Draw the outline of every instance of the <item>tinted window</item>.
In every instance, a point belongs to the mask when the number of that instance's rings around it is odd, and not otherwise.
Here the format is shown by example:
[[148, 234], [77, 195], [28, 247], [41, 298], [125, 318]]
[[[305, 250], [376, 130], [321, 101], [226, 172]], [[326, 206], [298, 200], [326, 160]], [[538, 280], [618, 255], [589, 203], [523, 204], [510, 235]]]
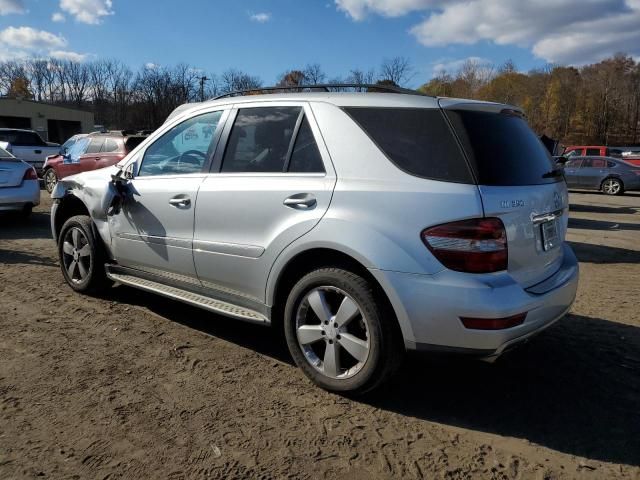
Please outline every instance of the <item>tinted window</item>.
[[471, 163], [480, 185], [534, 185], [562, 181], [561, 177], [544, 175], [555, 168], [550, 154], [522, 117], [514, 114], [464, 110], [446, 110]]
[[104, 138], [92, 138], [86, 151], [87, 154], [92, 154], [100, 152], [102, 147], [104, 143]]
[[119, 146], [118, 142], [114, 139], [110, 138], [105, 139], [101, 152], [105, 153], [116, 152], [119, 150]]
[[239, 110], [228, 141], [222, 167], [222, 172], [283, 172], [296, 122], [301, 111], [301, 107], [260, 107]]
[[38, 134], [34, 132], [12, 131], [5, 131], [0, 133], [0, 141], [8, 142], [15, 146], [46, 146], [46, 144]]
[[301, 124], [294, 146], [289, 166], [289, 172], [296, 172], [319, 173], [324, 173], [324, 167], [320, 153], [309, 124], [306, 117], [304, 117]]
[[605, 168], [607, 163], [606, 160], [599, 158], [589, 158], [584, 160], [583, 167], [600, 168]]
[[382, 108], [361, 108], [351, 107], [344, 109], [362, 128], [393, 163], [401, 169], [413, 175], [426, 178], [465, 183], [472, 183], [472, 179], [464, 158], [440, 109]]
[[564, 164], [565, 168], [579, 168], [581, 163], [582, 163], [582, 159], [580, 158], [575, 158], [577, 159], [570, 160], [566, 163]]
[[600, 155], [600, 149], [598, 148], [587, 148], [586, 151], [586, 156], [596, 156]]
[[205, 162], [213, 154], [215, 134], [222, 112], [218, 111], [197, 116], [189, 119], [172, 128], [148, 147], [145, 152], [138, 174], [140, 176], [196, 173], [201, 171]]
[[565, 165], [565, 168], [579, 168], [582, 162], [582, 159], [578, 158], [579, 159], [575, 159], [567, 161]]

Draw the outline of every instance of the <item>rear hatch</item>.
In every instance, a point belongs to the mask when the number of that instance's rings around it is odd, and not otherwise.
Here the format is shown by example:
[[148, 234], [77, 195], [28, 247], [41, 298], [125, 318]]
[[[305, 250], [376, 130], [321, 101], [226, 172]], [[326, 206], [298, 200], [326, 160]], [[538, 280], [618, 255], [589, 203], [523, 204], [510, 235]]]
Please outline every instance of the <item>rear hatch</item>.
[[7, 187], [18, 187], [22, 182], [26, 169], [31, 168], [19, 159], [9, 158], [0, 158], [0, 188]]
[[556, 171], [552, 158], [547, 150], [528, 125], [521, 112], [516, 109], [502, 105], [482, 103], [470, 103], [448, 99], [440, 99], [440, 103], [461, 144], [477, 182], [482, 201], [485, 217], [499, 217], [506, 228], [508, 247], [508, 272], [525, 288], [537, 284], [555, 273], [562, 262], [562, 245], [566, 234], [568, 217], [568, 196], [565, 182], [560, 172]]

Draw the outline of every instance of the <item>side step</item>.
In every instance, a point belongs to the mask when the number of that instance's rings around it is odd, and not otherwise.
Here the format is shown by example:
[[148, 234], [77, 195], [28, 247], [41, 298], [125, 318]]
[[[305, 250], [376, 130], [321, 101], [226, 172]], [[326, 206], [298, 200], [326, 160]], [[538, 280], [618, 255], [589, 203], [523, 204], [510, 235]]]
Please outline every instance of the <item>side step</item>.
[[154, 293], [205, 309], [215, 313], [251, 322], [263, 324], [268, 323], [267, 317], [260, 313], [253, 310], [238, 306], [179, 288], [159, 283], [154, 281], [123, 273], [116, 273], [107, 269], [107, 276], [113, 281], [136, 288]]

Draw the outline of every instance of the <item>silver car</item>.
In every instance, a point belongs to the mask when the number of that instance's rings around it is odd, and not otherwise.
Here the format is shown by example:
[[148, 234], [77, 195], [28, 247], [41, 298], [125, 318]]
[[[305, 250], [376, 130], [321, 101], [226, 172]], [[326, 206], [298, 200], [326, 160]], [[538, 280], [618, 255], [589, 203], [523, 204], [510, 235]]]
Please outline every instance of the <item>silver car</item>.
[[66, 178], [53, 190], [52, 231], [58, 246], [63, 276], [73, 289], [85, 293], [115, 282], [166, 296], [233, 318], [276, 327], [283, 333], [295, 362], [315, 383], [328, 390], [362, 393], [380, 385], [397, 368], [406, 350], [454, 352], [492, 359], [555, 322], [569, 310], [576, 293], [579, 272], [575, 255], [565, 241], [569, 199], [564, 179], [516, 106], [379, 91], [356, 93], [311, 92], [232, 96], [182, 107], [117, 166]]
[[598, 190], [608, 195], [622, 195], [625, 191], [640, 190], [640, 166], [631, 164], [623, 160], [607, 157], [588, 157], [574, 156], [565, 163], [564, 168], [565, 179], [569, 188]]
[[4, 149], [0, 148], [0, 212], [16, 212], [26, 217], [30, 215], [33, 207], [38, 205], [40, 201], [40, 190], [38, 178], [34, 167], [23, 161], [15, 157]]

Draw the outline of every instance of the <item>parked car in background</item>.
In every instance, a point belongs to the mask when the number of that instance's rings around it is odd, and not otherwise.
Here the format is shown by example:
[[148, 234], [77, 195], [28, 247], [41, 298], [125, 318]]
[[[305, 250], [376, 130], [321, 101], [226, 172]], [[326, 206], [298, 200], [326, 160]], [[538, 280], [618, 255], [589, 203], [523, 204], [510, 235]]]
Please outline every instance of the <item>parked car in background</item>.
[[228, 97], [184, 107], [117, 166], [62, 179], [53, 190], [52, 233], [57, 243], [62, 274], [70, 287], [78, 292], [94, 291], [114, 281], [194, 305], [236, 319], [277, 326], [297, 364], [313, 382], [329, 390], [362, 393], [378, 386], [399, 367], [404, 350], [453, 352], [493, 359], [563, 317], [575, 298], [578, 279], [578, 261], [565, 240], [568, 217], [568, 196], [565, 181], [518, 108], [492, 103], [430, 97], [414, 93], [290, 93]]
[[51, 155], [59, 154], [60, 146], [58, 143], [46, 142], [42, 139], [38, 133], [32, 130], [5, 128], [0, 128], [0, 141], [8, 143], [7, 148], [14, 156], [28, 163], [35, 168], [37, 173], [40, 175], [46, 158]]
[[93, 133], [76, 137], [64, 154], [49, 157], [44, 165], [43, 175], [44, 185], [48, 192], [52, 192], [54, 187], [59, 179], [82, 172], [108, 167], [116, 164], [122, 159], [146, 137], [141, 135], [130, 135], [126, 132], [109, 132], [105, 133]]
[[33, 207], [38, 205], [40, 200], [40, 188], [38, 178], [34, 167], [16, 157], [0, 147], [0, 212], [8, 211], [17, 212], [24, 216], [30, 215]]
[[619, 159], [597, 156], [599, 157], [572, 157], [564, 164], [564, 175], [569, 188], [598, 190], [608, 195], [620, 195], [629, 190], [640, 190], [640, 166], [633, 165]]

